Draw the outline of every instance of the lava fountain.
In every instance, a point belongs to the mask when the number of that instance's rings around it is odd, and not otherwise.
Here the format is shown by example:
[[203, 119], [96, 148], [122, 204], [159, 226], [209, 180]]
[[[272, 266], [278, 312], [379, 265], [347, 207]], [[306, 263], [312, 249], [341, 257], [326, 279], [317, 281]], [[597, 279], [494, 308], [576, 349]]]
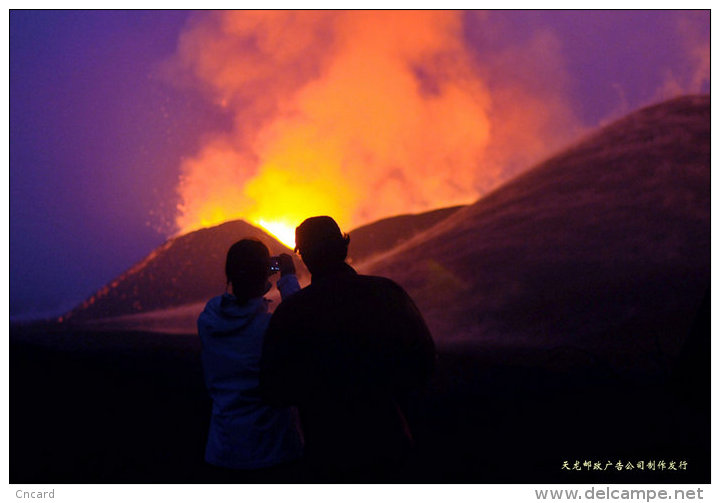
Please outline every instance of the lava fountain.
[[[524, 142], [522, 155], [532, 157], [544, 153], [558, 129], [547, 126], [557, 114], [548, 113], [543, 97], [531, 98], [519, 91], [500, 93], [506, 101], [495, 99], [482, 78], [482, 67], [463, 37], [463, 14], [455, 11], [236, 11], [199, 13], [183, 32], [173, 66], [197, 84], [234, 118], [232, 130], [208, 136], [197, 154], [182, 163], [176, 224], [180, 233], [238, 218], [263, 227], [290, 247], [294, 246], [294, 228], [307, 216], [330, 215], [345, 229], [387, 216], [471, 202], [501, 181], [508, 158], [519, 154], [516, 140], [533, 137], [533, 142]], [[513, 107], [522, 106], [521, 118]]]

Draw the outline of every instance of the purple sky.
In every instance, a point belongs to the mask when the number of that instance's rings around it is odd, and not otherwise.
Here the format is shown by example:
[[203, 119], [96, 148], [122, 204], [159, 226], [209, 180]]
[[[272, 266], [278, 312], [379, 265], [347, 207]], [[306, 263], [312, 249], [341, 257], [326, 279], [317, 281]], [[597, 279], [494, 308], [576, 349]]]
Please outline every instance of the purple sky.
[[[196, 154], [204, 133], [228, 128], [231, 120], [195, 89], [176, 85], [162, 77], [161, 64], [175, 53], [180, 32], [193, 13], [186, 11], [10, 11], [10, 313], [13, 319], [62, 314], [136, 263], [167, 239], [177, 201], [175, 192], [181, 159]], [[492, 11], [485, 20], [477, 11], [465, 15], [465, 36], [479, 59], [498, 59], [486, 80], [515, 78], [526, 85], [560, 88], [584, 127], [590, 128], [668, 94], [668, 89], [709, 92], [709, 83], [698, 70], [705, 50], [709, 51], [710, 13], [671, 11], [506, 11]], [[496, 57], [506, 49], [532, 45], [535, 40], [551, 40], [561, 61], [514, 66]], [[564, 69], [564, 76], [557, 75], [558, 64]]]

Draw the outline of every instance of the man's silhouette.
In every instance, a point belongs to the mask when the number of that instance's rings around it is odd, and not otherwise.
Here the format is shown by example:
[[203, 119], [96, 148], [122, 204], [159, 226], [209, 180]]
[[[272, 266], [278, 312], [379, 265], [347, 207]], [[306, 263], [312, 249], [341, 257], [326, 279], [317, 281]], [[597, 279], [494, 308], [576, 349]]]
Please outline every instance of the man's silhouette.
[[363, 482], [398, 481], [399, 471], [412, 446], [412, 439], [401, 404], [405, 395], [424, 384], [432, 370], [435, 356], [433, 341], [424, 320], [412, 300], [400, 286], [386, 278], [360, 275], [345, 262], [349, 241], [331, 217], [315, 217], [305, 220], [296, 230], [296, 248], [312, 275], [312, 284], [280, 304], [272, 317], [264, 343], [261, 364], [261, 390], [270, 402], [298, 406], [305, 438], [305, 450], [308, 463], [318, 481], [337, 482]]

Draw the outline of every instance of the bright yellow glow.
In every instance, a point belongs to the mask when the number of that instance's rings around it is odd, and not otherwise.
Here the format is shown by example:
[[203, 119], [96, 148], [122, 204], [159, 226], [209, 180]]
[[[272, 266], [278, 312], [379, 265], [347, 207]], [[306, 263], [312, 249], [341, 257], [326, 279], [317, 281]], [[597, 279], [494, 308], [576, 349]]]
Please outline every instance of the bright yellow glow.
[[[182, 161], [178, 190], [179, 201], [176, 225], [181, 233], [238, 219], [263, 228], [288, 246], [294, 247], [294, 229], [307, 217], [329, 215], [346, 231], [384, 217], [476, 201], [479, 188], [493, 187], [505, 164], [505, 142], [512, 158], [536, 143], [545, 144], [546, 121], [532, 120], [532, 106], [522, 106], [523, 113], [510, 123], [501, 116], [491, 128], [489, 111], [496, 105], [477, 71], [474, 54], [464, 47], [462, 14], [452, 11], [413, 12], [371, 11], [357, 13], [313, 11], [303, 12], [218, 12], [201, 18], [184, 33], [178, 58], [234, 118], [234, 128], [205, 136], [198, 154]], [[522, 148], [494, 133], [500, 127], [523, 139]], [[506, 90], [503, 99], [513, 105], [521, 98]]]
[[262, 219], [259, 219], [257, 223], [290, 249], [294, 249], [295, 245], [295, 226], [282, 222], [269, 222]]
[[221, 224], [228, 220], [226, 213], [221, 207], [209, 207], [204, 213], [200, 220], [201, 227], [209, 227]]

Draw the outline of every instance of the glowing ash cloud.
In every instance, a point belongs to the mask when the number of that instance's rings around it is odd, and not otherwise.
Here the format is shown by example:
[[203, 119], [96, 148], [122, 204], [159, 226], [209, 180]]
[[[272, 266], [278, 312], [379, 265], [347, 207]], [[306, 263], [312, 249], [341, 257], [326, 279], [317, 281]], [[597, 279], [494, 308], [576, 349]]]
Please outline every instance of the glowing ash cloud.
[[205, 12], [195, 19], [182, 36], [176, 63], [235, 116], [234, 130], [208, 139], [199, 153], [181, 166], [177, 227], [181, 233], [238, 217], [264, 227], [287, 242], [292, 240], [292, 229], [306, 216], [332, 214], [345, 229], [386, 216], [470, 202], [508, 176], [508, 162], [536, 158], [567, 137], [567, 129], [548, 127], [557, 113], [570, 123], [572, 119], [557, 101], [531, 95], [520, 86], [508, 84], [492, 94], [483, 80], [483, 70], [464, 40], [461, 12], [334, 12], [238, 12]]

